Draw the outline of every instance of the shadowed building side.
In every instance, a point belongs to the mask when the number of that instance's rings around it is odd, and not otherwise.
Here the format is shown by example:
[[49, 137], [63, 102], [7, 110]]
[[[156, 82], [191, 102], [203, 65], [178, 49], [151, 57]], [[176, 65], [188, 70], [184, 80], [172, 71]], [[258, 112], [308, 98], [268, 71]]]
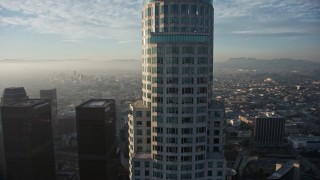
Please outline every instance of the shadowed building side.
[[79, 166], [80, 176], [81, 180], [90, 180], [111, 179], [115, 179], [117, 176], [115, 168], [119, 161], [116, 155], [117, 146], [116, 137], [116, 125], [115, 100], [109, 99], [92, 99], [76, 107], [76, 122], [77, 128], [78, 150]]
[[8, 180], [55, 180], [55, 165], [53, 141], [51, 118], [51, 113], [50, 102], [46, 100], [32, 99], [22, 101], [14, 104], [1, 106], [1, 114], [3, 130], [4, 143], [5, 157], [7, 169], [7, 174]]

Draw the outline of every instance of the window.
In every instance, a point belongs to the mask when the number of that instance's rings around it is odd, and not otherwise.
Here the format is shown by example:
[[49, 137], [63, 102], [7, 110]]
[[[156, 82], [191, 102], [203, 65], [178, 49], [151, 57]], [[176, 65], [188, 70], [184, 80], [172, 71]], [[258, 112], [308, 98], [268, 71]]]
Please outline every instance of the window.
[[166, 179], [177, 179], [177, 174], [166, 174]]
[[170, 7], [170, 13], [173, 14], [179, 14], [179, 5], [177, 4], [172, 4]]
[[178, 84], [179, 83], [178, 78], [172, 77], [168, 77], [167, 80], [167, 84]]
[[223, 162], [219, 161], [217, 163], [217, 167], [220, 168], [224, 167], [223, 166]]
[[167, 48], [166, 46], [166, 54], [179, 54], [179, 47], [172, 46], [168, 46]]
[[196, 128], [196, 133], [199, 134], [207, 132], [206, 131], [206, 127], [198, 127], [200, 128]]
[[199, 57], [198, 60], [198, 64], [208, 64], [208, 58], [204, 57]]
[[188, 171], [192, 170], [192, 165], [181, 165], [181, 170], [184, 171]]
[[153, 127], [153, 132], [156, 133], [163, 133], [163, 128], [161, 127]]
[[201, 106], [203, 107], [197, 107], [197, 113], [206, 113], [206, 106]]
[[189, 18], [187, 17], [182, 17], [181, 19], [181, 23], [184, 24], [189, 24]]
[[145, 176], [149, 176], [149, 171], [147, 169], [145, 172]]
[[182, 99], [182, 104], [193, 104], [193, 97], [185, 97], [183, 98]]
[[192, 153], [192, 147], [181, 147], [181, 153]]
[[178, 117], [166, 117], [167, 119], [166, 118], [166, 123], [170, 123], [177, 124], [178, 122]]
[[163, 142], [163, 138], [160, 136], [153, 136], [152, 139], [153, 137], [153, 142], [158, 142], [162, 143]]
[[208, 68], [206, 67], [198, 67], [197, 72], [199, 74], [207, 74], [208, 72]]
[[167, 88], [167, 94], [178, 94], [178, 88], [170, 87], [172, 88]]
[[152, 146], [153, 151], [156, 151], [163, 152], [163, 146], [152, 145], [154, 146]]
[[166, 143], [175, 144], [177, 143], [177, 138], [166, 138]]
[[192, 160], [192, 155], [188, 156], [181, 156], [181, 161], [184, 162], [191, 162]]
[[166, 131], [167, 134], [178, 134], [178, 129], [176, 128], [167, 128]]
[[198, 5], [191, 5], [191, 15], [198, 15], [197, 6]]
[[163, 160], [163, 156], [162, 155], [154, 154], [153, 157], [156, 161], [157, 160], [162, 161]]
[[200, 84], [206, 84], [207, 82], [207, 78], [205, 77], [198, 77], [197, 79], [197, 83]]
[[207, 176], [212, 176], [212, 171], [210, 169], [207, 174], [209, 175]]
[[178, 107], [167, 107], [167, 113], [176, 114], [178, 114]]
[[142, 121], [136, 121], [137, 126], [142, 126]]
[[212, 143], [216, 144], [219, 144], [219, 138], [214, 138], [214, 142]]
[[197, 93], [200, 94], [207, 93], [207, 88], [205, 87], [199, 87]]
[[193, 107], [182, 107], [182, 114], [193, 114]]
[[193, 123], [193, 117], [182, 117], [182, 123]]
[[182, 88], [182, 94], [193, 94], [193, 88], [191, 87], [187, 88]]
[[150, 165], [148, 161], [145, 162], [145, 166], [147, 169]]
[[190, 53], [190, 54], [194, 54], [194, 47], [190, 46], [186, 46], [188, 47], [183, 47], [182, 50], [183, 54]]
[[205, 146], [203, 145], [201, 146], [196, 146], [196, 152], [204, 152], [205, 150]]
[[194, 68], [192, 67], [183, 67], [182, 70], [182, 74], [190, 74], [190, 75], [194, 74]]
[[134, 172], [135, 176], [140, 176], [140, 170], [135, 170]]
[[192, 134], [193, 132], [193, 128], [182, 128], [182, 134]]
[[217, 176], [222, 176], [222, 171], [217, 171]]
[[166, 156], [167, 162], [176, 162], [177, 160], [177, 156]]
[[181, 9], [181, 14], [186, 15], [190, 14], [189, 13], [189, 5], [187, 4], [182, 4]]
[[177, 165], [166, 165], [166, 170], [175, 171], [177, 171]]
[[218, 130], [214, 130], [214, 135], [219, 135], [220, 133], [220, 131]]
[[177, 67], [167, 67], [166, 70], [166, 74], [179, 74], [179, 68]]
[[137, 129], [137, 135], [142, 135], [142, 129]]
[[181, 143], [183, 144], [187, 144], [192, 143], [192, 137], [187, 137], [189, 138], [181, 138]]
[[172, 32], [179, 32], [179, 27], [171, 27], [170, 30]]
[[166, 150], [166, 152], [173, 153], [177, 153], [178, 152], [178, 148], [176, 147], [167, 147]]
[[140, 162], [136, 161], [134, 163], [134, 167], [140, 167]]
[[142, 142], [142, 138], [137, 138], [137, 144], [141, 144]]
[[182, 64], [194, 64], [194, 58], [192, 57], [186, 57], [182, 58]]
[[178, 97], [168, 97], [166, 101], [167, 104], [178, 104]]
[[197, 104], [206, 103], [207, 103], [207, 98], [205, 97], [198, 97], [197, 100]]
[[193, 82], [194, 82], [192, 77], [184, 77], [186, 78], [182, 78], [182, 84], [193, 84]]
[[178, 24], [179, 22], [179, 18], [177, 17], [171, 17], [170, 19], [170, 23], [173, 24]]
[[142, 152], [142, 146], [137, 146], [137, 152]]
[[198, 54], [208, 54], [208, 47], [198, 47]]
[[136, 117], [142, 117], [142, 111], [136, 111]]
[[202, 154], [200, 155], [196, 155], [196, 161], [200, 160], [204, 160], [204, 155]]
[[163, 168], [162, 164], [158, 163], [153, 163], [153, 168], [156, 169], [162, 170]]

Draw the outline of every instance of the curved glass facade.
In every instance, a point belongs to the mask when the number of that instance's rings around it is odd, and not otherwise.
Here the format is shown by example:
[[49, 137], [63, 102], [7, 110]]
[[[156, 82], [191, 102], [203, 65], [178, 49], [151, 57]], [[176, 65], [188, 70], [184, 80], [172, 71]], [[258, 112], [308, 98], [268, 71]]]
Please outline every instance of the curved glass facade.
[[[151, 114], [150, 152], [152, 160], [151, 162], [152, 172], [150, 172], [149, 179], [207, 179], [206, 164], [207, 128], [208, 112], [208, 108], [211, 96], [213, 73], [213, 18], [214, 10], [212, 4], [212, 0], [146, 0], [142, 12], [142, 76], [143, 106], [150, 108]], [[138, 172], [136, 176], [132, 170], [131, 175], [131, 179], [138, 179], [142, 177]]]

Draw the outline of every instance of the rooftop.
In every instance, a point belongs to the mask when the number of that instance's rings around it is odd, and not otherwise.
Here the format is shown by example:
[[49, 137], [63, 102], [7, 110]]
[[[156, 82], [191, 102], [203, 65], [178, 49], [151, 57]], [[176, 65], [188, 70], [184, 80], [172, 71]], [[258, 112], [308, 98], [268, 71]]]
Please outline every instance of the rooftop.
[[28, 107], [35, 106], [41, 104], [49, 102], [47, 101], [49, 100], [37, 99], [29, 99], [19, 102], [8, 105], [4, 105], [4, 106], [9, 107]]
[[279, 179], [291, 170], [291, 169], [295, 167], [299, 167], [298, 164], [299, 163], [294, 160], [291, 160], [287, 162], [288, 163], [283, 164], [281, 168], [280, 168], [273, 174], [266, 179]]
[[115, 101], [112, 99], [92, 99], [90, 100], [89, 100], [78, 106], [79, 107], [92, 108], [103, 107], [107, 107], [113, 102]]

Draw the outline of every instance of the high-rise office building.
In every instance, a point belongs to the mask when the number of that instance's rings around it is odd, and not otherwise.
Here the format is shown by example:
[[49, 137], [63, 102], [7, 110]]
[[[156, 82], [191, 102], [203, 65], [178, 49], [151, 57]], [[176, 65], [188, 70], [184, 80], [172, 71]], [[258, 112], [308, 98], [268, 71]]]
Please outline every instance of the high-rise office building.
[[58, 124], [56, 123], [58, 122], [57, 117], [58, 119], [57, 104], [57, 93], [56, 89], [50, 89], [48, 90], [40, 90], [40, 99], [46, 99], [50, 100], [51, 104], [51, 116], [53, 117], [51, 117], [54, 129]]
[[51, 118], [51, 108], [49, 100], [31, 99], [26, 100], [7, 105], [6, 104], [1, 106], [1, 114], [3, 130], [4, 142], [5, 158], [7, 169], [7, 176], [8, 180], [55, 180], [55, 165], [53, 141]]
[[[211, 102], [213, 71], [213, 17], [214, 11], [211, 0], [145, 0], [142, 12], [142, 88], [143, 94], [142, 101], [131, 104], [129, 116], [129, 151], [130, 179], [224, 179], [225, 173], [225, 162], [220, 150], [220, 146], [209, 148], [207, 140], [214, 140], [218, 138], [211, 139], [207, 134], [209, 121], [213, 124], [210, 113], [212, 107]], [[221, 168], [217, 168], [218, 161]], [[221, 130], [217, 136], [224, 132]]]
[[[3, 92], [3, 97], [2, 95], [0, 105], [5, 104], [10, 104], [28, 99], [27, 93], [23, 87], [12, 87], [8, 88], [5, 88]], [[2, 180], [6, 179], [6, 170], [4, 153], [3, 140], [3, 134], [1, 116], [1, 110], [0, 112], [0, 180]]]
[[278, 147], [282, 146], [284, 141], [285, 125], [285, 118], [278, 116], [270, 115], [266, 114], [265, 116], [259, 116], [255, 117], [254, 124], [254, 145], [257, 147]]
[[117, 172], [113, 168], [117, 168], [118, 158], [116, 155], [117, 144], [116, 141], [116, 123], [115, 100], [109, 99], [92, 99], [76, 107], [76, 124], [77, 128], [78, 150], [79, 167], [80, 175], [81, 180], [93, 180], [112, 179], [116, 179]]
[[5, 88], [3, 92], [3, 95], [1, 99], [2, 104], [9, 104], [25, 100], [29, 99], [28, 98], [27, 94], [24, 88], [25, 87], [12, 87], [10, 88]]

